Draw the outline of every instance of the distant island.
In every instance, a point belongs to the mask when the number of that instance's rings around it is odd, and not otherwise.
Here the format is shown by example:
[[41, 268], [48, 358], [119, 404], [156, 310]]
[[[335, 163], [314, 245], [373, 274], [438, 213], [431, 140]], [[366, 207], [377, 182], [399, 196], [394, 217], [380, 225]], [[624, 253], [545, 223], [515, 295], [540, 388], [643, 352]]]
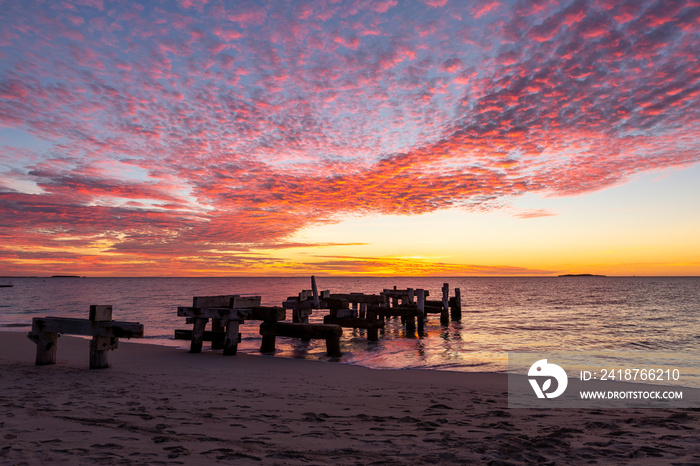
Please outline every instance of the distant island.
[[53, 275], [49, 278], [81, 278], [80, 276], [76, 275]]
[[558, 275], [558, 277], [606, 277], [606, 275], [590, 274], [561, 274], [563, 275]]

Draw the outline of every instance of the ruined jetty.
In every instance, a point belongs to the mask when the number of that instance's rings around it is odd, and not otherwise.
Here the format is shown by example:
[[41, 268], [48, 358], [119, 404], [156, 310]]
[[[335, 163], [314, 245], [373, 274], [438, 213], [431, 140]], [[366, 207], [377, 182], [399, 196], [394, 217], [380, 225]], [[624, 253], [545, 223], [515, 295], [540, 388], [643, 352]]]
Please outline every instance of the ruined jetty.
[[[178, 316], [187, 318], [186, 323], [194, 325], [192, 330], [175, 330], [175, 339], [191, 340], [190, 353], [201, 353], [203, 341], [212, 341], [212, 349], [223, 349], [224, 355], [234, 355], [241, 338], [239, 331], [240, 325], [247, 320], [260, 320], [261, 353], [274, 353], [277, 337], [299, 338], [304, 341], [315, 339], [326, 339], [327, 354], [332, 357], [338, 357], [342, 354], [340, 345], [343, 329], [359, 329], [365, 332], [368, 342], [378, 341], [388, 318], [400, 318], [408, 336], [423, 336], [426, 318], [433, 313], [440, 314], [441, 324], [446, 325], [451, 321], [461, 321], [461, 295], [459, 287], [454, 290], [454, 296], [450, 296], [449, 283], [443, 283], [441, 300], [428, 300], [429, 291], [424, 289], [408, 289], [387, 288], [376, 294], [352, 292], [333, 293], [329, 290], [318, 290], [315, 276], [311, 276], [311, 289], [301, 291], [295, 296], [290, 296], [279, 306], [261, 306], [261, 296], [251, 296], [231, 295], [194, 297], [192, 307], [178, 307]], [[323, 323], [310, 323], [309, 317], [316, 312], [323, 312]], [[211, 331], [205, 330], [210, 319], [212, 322]], [[287, 310], [291, 310], [291, 322], [287, 320]]]

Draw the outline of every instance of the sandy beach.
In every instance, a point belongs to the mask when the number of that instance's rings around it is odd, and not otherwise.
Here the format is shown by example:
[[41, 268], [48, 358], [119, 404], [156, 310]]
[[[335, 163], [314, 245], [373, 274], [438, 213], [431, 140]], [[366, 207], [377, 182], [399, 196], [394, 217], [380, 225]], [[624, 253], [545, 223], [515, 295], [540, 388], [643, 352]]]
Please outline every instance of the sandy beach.
[[4, 332], [0, 334], [0, 464], [309, 464], [525, 464], [700, 464], [700, 411], [691, 409], [577, 410], [507, 409], [507, 382], [505, 374], [467, 373], [406, 370], [384, 371], [333, 363], [244, 355], [224, 358], [219, 351], [192, 355], [180, 349], [120, 341], [118, 349], [110, 353], [111, 369], [88, 370], [88, 341], [63, 335], [59, 340], [57, 365], [34, 366], [35, 346], [22, 332]]

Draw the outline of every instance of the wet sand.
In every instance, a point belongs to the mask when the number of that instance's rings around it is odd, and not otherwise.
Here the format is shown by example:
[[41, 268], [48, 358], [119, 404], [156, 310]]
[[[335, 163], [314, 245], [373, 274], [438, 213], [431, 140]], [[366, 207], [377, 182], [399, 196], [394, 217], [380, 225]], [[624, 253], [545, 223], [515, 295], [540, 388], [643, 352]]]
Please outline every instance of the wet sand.
[[507, 409], [507, 375], [407, 370], [385, 371], [332, 363], [247, 355], [224, 357], [218, 351], [192, 355], [180, 349], [120, 341], [118, 349], [109, 354], [111, 369], [93, 370], [88, 369], [88, 340], [63, 336], [59, 340], [57, 365], [34, 367], [35, 345], [20, 332], [0, 332], [0, 465], [9, 464], [293, 464], [494, 464], [700, 464], [700, 412], [696, 409], [557, 410]]

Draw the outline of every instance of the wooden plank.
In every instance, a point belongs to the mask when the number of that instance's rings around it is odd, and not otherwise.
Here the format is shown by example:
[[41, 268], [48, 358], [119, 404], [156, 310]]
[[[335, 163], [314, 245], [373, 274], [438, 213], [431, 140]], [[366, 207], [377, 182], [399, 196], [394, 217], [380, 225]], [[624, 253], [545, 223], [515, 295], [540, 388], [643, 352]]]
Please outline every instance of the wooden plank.
[[32, 330], [35, 331], [53, 333], [64, 333], [76, 335], [113, 337], [122, 338], [139, 338], [143, 337], [143, 325], [139, 323], [115, 321], [92, 321], [85, 319], [54, 317], [35, 317], [32, 321]]
[[296, 338], [301, 338], [324, 339], [330, 336], [338, 336], [342, 335], [342, 329], [339, 325], [329, 324], [314, 324], [300, 323], [278, 322], [263, 322], [260, 327], [260, 335], [269, 335], [282, 336]]
[[324, 324], [332, 324], [339, 325], [344, 328], [358, 328], [365, 329], [384, 328], [385, 325], [383, 321], [377, 320], [372, 320], [348, 317], [344, 318], [335, 318], [331, 316], [324, 316]]
[[187, 307], [178, 307], [178, 316], [183, 317], [206, 318], [227, 320], [232, 319], [240, 319], [240, 311], [229, 307], [221, 308], [209, 308]]
[[90, 305], [89, 314], [89, 320], [94, 321], [112, 321], [112, 305]]
[[408, 289], [404, 290], [390, 289], [385, 289], [379, 294], [392, 298], [402, 298], [406, 296], [408, 296], [409, 292]]
[[[210, 331], [205, 331], [202, 338], [203, 341], [219, 342], [222, 348], [223, 348], [225, 337], [225, 331], [218, 332]], [[192, 336], [193, 330], [187, 329], [176, 329], [174, 332], [174, 338], [178, 340], [191, 340]]]
[[261, 300], [261, 296], [250, 296], [246, 297], [236, 296], [233, 300], [232, 306], [231, 307], [235, 309], [240, 309], [256, 307], [260, 306]]
[[276, 307], [258, 306], [252, 308], [246, 316], [246, 320], [280, 321], [285, 320], [286, 318], [286, 310], [281, 307]]
[[[324, 301], [324, 307], [328, 309], [336, 310], [341, 309], [349, 309], [349, 300], [341, 298], [326, 298]], [[358, 303], [353, 303], [356, 304]]]
[[347, 294], [343, 293], [334, 293], [329, 296], [331, 298], [344, 299], [351, 303], [379, 304], [384, 303], [384, 297], [379, 295], [366, 295], [362, 293], [351, 293]]
[[183, 317], [188, 317], [189, 319], [198, 318], [202, 318], [221, 319], [225, 321], [230, 320], [284, 320], [286, 317], [286, 312], [284, 308], [267, 306], [257, 306], [252, 308], [242, 309], [220, 308], [205, 308], [183, 307], [178, 307], [178, 316]]
[[289, 299], [283, 302], [283, 308], [288, 309], [314, 309], [314, 304], [312, 300], [301, 301], [295, 300], [297, 299], [291, 300]]
[[234, 297], [239, 297], [239, 295], [220, 295], [218, 296], [202, 296], [193, 298], [193, 307], [198, 308], [231, 308]]
[[424, 307], [424, 310], [425, 314], [440, 314], [444, 311], [441, 305], [438, 306], [429, 304], [428, 303], [433, 301], [426, 301], [426, 303]]
[[331, 310], [331, 314], [332, 316], [335, 312], [335, 317], [342, 318], [350, 318], [357, 317], [357, 312], [356, 310], [348, 309], [334, 309], [336, 310]]
[[406, 317], [412, 317], [420, 314], [416, 305], [407, 305], [405, 306], [399, 306], [391, 308], [372, 306], [368, 308], [367, 313], [368, 316], [374, 316], [391, 317], [395, 316]]
[[327, 354], [332, 357], [341, 357], [340, 338], [342, 334], [342, 329], [339, 325], [321, 324], [311, 324], [280, 322], [264, 322], [260, 327], [260, 333], [262, 337], [261, 353], [267, 353], [274, 352], [275, 348], [275, 341], [277, 336], [282, 336], [306, 339], [326, 339]]

